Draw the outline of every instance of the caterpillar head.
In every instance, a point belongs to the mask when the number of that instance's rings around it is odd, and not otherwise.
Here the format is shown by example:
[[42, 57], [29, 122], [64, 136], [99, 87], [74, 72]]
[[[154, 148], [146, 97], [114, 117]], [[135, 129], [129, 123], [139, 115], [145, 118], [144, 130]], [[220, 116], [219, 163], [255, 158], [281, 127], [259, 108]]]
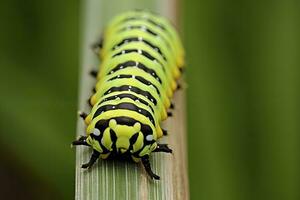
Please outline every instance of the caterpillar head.
[[[125, 117], [112, 118], [114, 119], [102, 120], [98, 121], [87, 139], [88, 144], [94, 149], [100, 152], [102, 158], [104, 159], [108, 157], [117, 157], [123, 159], [133, 159], [134, 161], [138, 161], [138, 158], [142, 155], [149, 154], [156, 145], [155, 139], [153, 136], [153, 130], [147, 125], [141, 123], [133, 119]], [[153, 146], [153, 142], [155, 145]]]

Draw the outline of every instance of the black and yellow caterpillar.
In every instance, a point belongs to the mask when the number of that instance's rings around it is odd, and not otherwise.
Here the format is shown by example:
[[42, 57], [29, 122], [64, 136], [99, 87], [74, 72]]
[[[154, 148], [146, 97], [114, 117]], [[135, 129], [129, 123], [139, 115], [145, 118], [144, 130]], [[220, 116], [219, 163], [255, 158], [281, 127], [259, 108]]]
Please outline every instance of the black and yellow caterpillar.
[[82, 136], [77, 140], [73, 142], [73, 145], [85, 145], [94, 148], [90, 161], [81, 167], [88, 168], [92, 166], [99, 157], [103, 159], [110, 158], [128, 159], [138, 162], [142, 162], [148, 174], [155, 179], [160, 179], [151, 169], [149, 159], [150, 152], [166, 152], [170, 153], [173, 151], [165, 144], [160, 144], [156, 141], [167, 133], [160, 126], [160, 122], [167, 118], [172, 96], [177, 87], [177, 81], [181, 74], [182, 69], [184, 65], [184, 51], [178, 35], [174, 28], [168, 20], [162, 17], [152, 13], [144, 11], [128, 11], [114, 18], [106, 27], [100, 47], [99, 56], [101, 61], [100, 70], [95, 74], [97, 78], [97, 83], [94, 90], [95, 92], [89, 100], [92, 107], [90, 114], [80, 113], [87, 125], [87, 136]]

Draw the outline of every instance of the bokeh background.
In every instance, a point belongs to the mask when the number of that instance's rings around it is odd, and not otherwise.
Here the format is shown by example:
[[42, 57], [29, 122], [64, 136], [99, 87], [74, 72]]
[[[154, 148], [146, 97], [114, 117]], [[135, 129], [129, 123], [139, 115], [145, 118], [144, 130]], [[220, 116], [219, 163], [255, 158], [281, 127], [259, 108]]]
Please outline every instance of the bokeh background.
[[[182, 33], [187, 52], [187, 74], [186, 72], [188, 107], [189, 171], [191, 199], [220, 200], [269, 199], [292, 200], [300, 199], [300, 135], [299, 115], [300, 89], [299, 79], [300, 65], [300, 2], [292, 0], [257, 1], [219, 0], [181, 0], [181, 15]], [[1, 24], [0, 39], [0, 89], [1, 93], [0, 104], [0, 199], [72, 199], [74, 194], [74, 151], [68, 148], [75, 135], [79, 69], [80, 0], [49, 1], [41, 0], [7, 0], [0, 3], [0, 20]]]

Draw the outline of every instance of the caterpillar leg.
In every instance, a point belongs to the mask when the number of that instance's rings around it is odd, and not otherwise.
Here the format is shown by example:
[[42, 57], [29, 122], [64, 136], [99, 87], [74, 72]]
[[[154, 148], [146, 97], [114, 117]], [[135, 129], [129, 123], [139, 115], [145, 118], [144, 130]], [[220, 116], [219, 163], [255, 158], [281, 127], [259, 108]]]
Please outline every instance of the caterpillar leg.
[[83, 164], [81, 167], [84, 168], [89, 168], [96, 162], [100, 155], [101, 154], [97, 151], [95, 150], [94, 149], [91, 157], [88, 163]]
[[167, 130], [163, 129], [162, 128], [163, 135], [166, 135], [164, 136], [168, 135], [168, 134]]
[[144, 156], [141, 158], [142, 162], [143, 165], [146, 171], [150, 177], [155, 179], [158, 180], [161, 178], [157, 175], [153, 173], [155, 172], [152, 171], [149, 159], [149, 156], [147, 155], [145, 156]]
[[98, 74], [98, 70], [91, 70], [89, 74], [93, 77], [96, 78]]
[[185, 67], [183, 66], [179, 68], [179, 70], [181, 74], [185, 73]]
[[94, 93], [98, 92], [96, 90], [96, 88], [95, 86], [92, 90], [93, 94]]
[[87, 136], [80, 136], [82, 137], [78, 138], [78, 140], [72, 142], [72, 145], [76, 146], [79, 145], [91, 146], [86, 142]]
[[87, 113], [80, 111], [78, 113], [80, 117], [84, 120], [85, 120], [85, 118], [89, 115]]
[[103, 38], [101, 37], [99, 41], [94, 43], [91, 48], [92, 48], [93, 51], [98, 55], [103, 46]]
[[159, 152], [172, 153], [172, 149], [171, 149], [166, 145], [168, 144], [158, 144], [157, 148], [152, 152]]
[[92, 95], [87, 101], [88, 105], [92, 108], [93, 106], [91, 102]]
[[170, 107], [170, 109], [175, 109], [175, 106], [173, 102], [171, 102]]
[[173, 113], [169, 111], [167, 113], [168, 117], [172, 117], [173, 115]]

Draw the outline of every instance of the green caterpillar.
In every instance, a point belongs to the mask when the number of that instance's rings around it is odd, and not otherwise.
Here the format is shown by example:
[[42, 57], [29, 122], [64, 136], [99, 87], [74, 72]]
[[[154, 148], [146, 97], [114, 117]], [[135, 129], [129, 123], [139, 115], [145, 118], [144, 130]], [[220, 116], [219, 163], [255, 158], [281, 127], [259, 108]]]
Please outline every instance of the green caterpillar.
[[99, 55], [101, 62], [100, 71], [94, 74], [97, 78], [97, 83], [94, 90], [95, 92], [89, 100], [92, 107], [90, 114], [80, 113], [87, 125], [87, 136], [82, 136], [71, 144], [76, 145], [85, 145], [93, 148], [93, 153], [88, 163], [82, 165], [82, 168], [88, 168], [92, 166], [99, 157], [103, 159], [111, 158], [116, 159], [129, 159], [137, 162], [141, 161], [150, 177], [156, 179], [161, 178], [152, 171], [149, 160], [149, 155], [153, 152], [165, 152], [170, 153], [173, 151], [165, 144], [161, 144], [156, 141], [167, 133], [160, 126], [160, 122], [164, 120], [168, 117], [168, 110], [171, 105], [171, 99], [177, 87], [177, 80], [180, 76], [184, 63], [184, 51], [180, 40], [176, 31], [169, 21], [162, 17], [145, 11], [129, 11], [115, 17], [106, 27], [100, 47]]

